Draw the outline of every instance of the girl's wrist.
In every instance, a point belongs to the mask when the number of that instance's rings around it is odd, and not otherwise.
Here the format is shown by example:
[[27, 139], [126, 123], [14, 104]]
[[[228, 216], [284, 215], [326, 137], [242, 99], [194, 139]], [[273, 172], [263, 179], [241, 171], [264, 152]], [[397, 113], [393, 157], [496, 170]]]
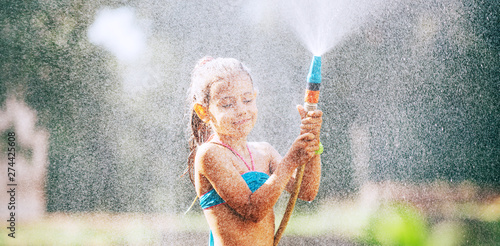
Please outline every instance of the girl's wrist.
[[295, 164], [294, 158], [292, 158], [287, 154], [282, 160], [279, 166], [277, 167], [282, 169], [281, 172], [285, 173], [288, 175], [292, 175], [296, 168], [297, 168]]

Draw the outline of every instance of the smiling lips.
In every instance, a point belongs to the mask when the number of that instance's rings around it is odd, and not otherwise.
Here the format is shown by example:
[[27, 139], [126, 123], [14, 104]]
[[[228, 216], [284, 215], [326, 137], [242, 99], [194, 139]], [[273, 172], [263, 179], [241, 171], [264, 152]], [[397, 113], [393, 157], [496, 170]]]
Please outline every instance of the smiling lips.
[[246, 119], [243, 119], [232, 123], [236, 125], [241, 125], [246, 123], [250, 121], [252, 119], [250, 118]]

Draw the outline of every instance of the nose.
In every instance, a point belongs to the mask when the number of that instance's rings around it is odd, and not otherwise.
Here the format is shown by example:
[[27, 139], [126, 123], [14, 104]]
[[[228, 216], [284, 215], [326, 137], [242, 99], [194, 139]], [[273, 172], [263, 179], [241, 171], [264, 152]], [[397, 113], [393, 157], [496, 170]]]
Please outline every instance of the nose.
[[241, 100], [237, 100], [236, 104], [235, 105], [235, 110], [237, 114], [238, 115], [242, 115], [246, 113], [247, 109], [247, 107], [245, 103]]

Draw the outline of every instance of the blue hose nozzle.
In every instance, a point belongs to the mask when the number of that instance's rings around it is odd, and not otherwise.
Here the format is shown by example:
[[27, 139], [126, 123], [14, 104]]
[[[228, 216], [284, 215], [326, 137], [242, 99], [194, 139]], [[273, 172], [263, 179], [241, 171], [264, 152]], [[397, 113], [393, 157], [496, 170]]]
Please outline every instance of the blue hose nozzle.
[[307, 82], [312, 83], [321, 83], [321, 56], [314, 56], [312, 60], [311, 64], [307, 78]]
[[304, 103], [304, 108], [308, 111], [316, 110], [320, 92], [321, 74], [321, 56], [314, 56], [312, 60], [311, 64], [307, 78], [307, 84], [305, 96], [304, 100], [305, 104]]

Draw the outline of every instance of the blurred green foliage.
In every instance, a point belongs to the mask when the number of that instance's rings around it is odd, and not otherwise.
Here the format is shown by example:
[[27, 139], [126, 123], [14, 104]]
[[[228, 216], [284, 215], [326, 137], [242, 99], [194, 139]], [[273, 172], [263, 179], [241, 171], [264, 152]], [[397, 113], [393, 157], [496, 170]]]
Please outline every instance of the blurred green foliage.
[[476, 219], [468, 219], [462, 220], [457, 218], [453, 218], [439, 222], [439, 220], [431, 223], [426, 220], [433, 219], [431, 215], [427, 216], [419, 212], [410, 205], [406, 204], [385, 204], [371, 216], [369, 225], [366, 229], [366, 233], [361, 237], [363, 242], [372, 245], [399, 245], [418, 246], [475, 245], [498, 245], [500, 234], [500, 221], [484, 221]]
[[418, 211], [407, 205], [403, 204], [390, 204], [382, 207], [377, 211], [373, 215], [368, 226], [367, 241], [368, 244], [379, 245], [398, 245], [417, 246], [426, 245], [426, 241], [428, 233], [428, 225], [424, 218]]
[[[438, 219], [434, 218], [430, 215], [423, 214], [408, 204], [396, 203], [383, 205], [371, 215], [370, 221], [363, 235], [359, 237], [363, 243], [370, 245], [432, 246], [475, 245], [498, 245], [500, 234], [500, 221], [483, 221], [476, 218], [463, 220], [458, 218]], [[430, 223], [429, 219], [434, 221]]]
[[[63, 1], [5, 1], [0, 8], [2, 25], [0, 43], [2, 50], [0, 96], [3, 102], [9, 95], [25, 101], [31, 107], [37, 110], [39, 119], [38, 124], [49, 129], [50, 134], [48, 182], [47, 181], [48, 210], [83, 210], [94, 209], [94, 203], [74, 202], [88, 199], [95, 200], [110, 186], [103, 183], [103, 179], [94, 176], [90, 179], [82, 179], [82, 174], [76, 175], [78, 169], [82, 169], [82, 162], [78, 163], [71, 161], [79, 157], [86, 160], [87, 170], [96, 170], [93, 166], [98, 165], [99, 160], [95, 158], [96, 152], [100, 154], [106, 150], [99, 147], [99, 142], [104, 142], [95, 123], [87, 121], [88, 118], [98, 120], [103, 113], [105, 104], [98, 95], [107, 92], [104, 88], [109, 75], [104, 66], [105, 58], [96, 48], [87, 44], [85, 31], [91, 17], [86, 12], [98, 7], [87, 4], [85, 1], [72, 1], [71, 3]], [[90, 195], [80, 196], [80, 187], [91, 187], [99, 184], [104, 187], [89, 189]], [[63, 169], [73, 169], [68, 175], [62, 175]]]

